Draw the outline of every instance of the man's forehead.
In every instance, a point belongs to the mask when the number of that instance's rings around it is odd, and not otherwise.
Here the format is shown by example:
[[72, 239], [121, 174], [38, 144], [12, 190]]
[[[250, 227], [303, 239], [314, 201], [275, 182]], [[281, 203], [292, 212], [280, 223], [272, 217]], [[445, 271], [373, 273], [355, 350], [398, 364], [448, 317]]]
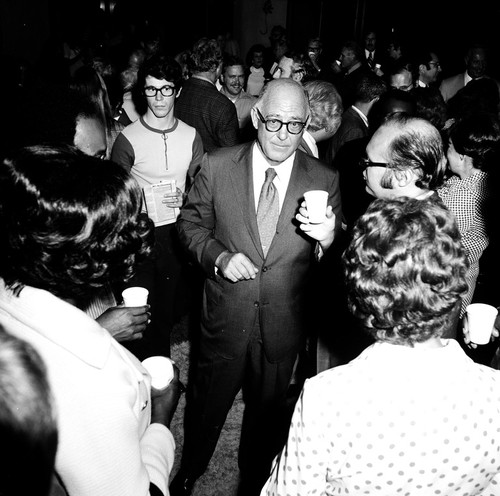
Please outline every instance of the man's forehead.
[[242, 65], [237, 64], [237, 65], [230, 66], [226, 67], [226, 73], [231, 73], [232, 75], [243, 74], [244, 76], [244, 70]]
[[282, 89], [271, 93], [262, 101], [262, 109], [265, 114], [270, 115], [292, 114], [297, 118], [301, 118], [305, 119], [307, 116], [307, 108], [304, 95], [302, 97], [298, 91], [293, 92], [288, 89]]

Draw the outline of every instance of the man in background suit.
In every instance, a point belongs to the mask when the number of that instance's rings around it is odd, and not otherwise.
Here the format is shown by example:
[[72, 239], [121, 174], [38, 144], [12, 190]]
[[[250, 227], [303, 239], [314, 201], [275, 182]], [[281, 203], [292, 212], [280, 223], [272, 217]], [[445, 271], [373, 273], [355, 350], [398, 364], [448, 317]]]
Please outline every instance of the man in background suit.
[[[227, 414], [237, 393], [242, 387], [246, 406], [239, 449], [240, 494], [258, 495], [269, 473], [272, 460], [282, 447], [289, 424], [286, 396], [297, 358], [304, 345], [306, 320], [305, 301], [308, 277], [315, 261], [323, 257], [332, 244], [341, 219], [338, 174], [321, 162], [297, 150], [310, 113], [306, 94], [301, 84], [290, 79], [277, 79], [268, 83], [252, 111], [252, 122], [258, 133], [257, 141], [207, 154], [180, 215], [178, 226], [181, 240], [206, 273], [201, 320], [201, 333], [188, 413], [183, 458], [180, 470], [170, 487], [171, 496], [190, 494], [195, 481], [205, 470], [213, 453]], [[311, 225], [303, 198], [304, 192], [319, 189], [328, 191], [328, 207], [323, 222]], [[261, 220], [262, 191], [267, 185], [273, 198], [265, 213], [276, 212], [277, 222], [266, 233]]]
[[223, 59], [222, 53], [219, 45], [215, 39], [201, 38], [194, 45], [189, 57], [188, 65], [193, 75], [185, 82], [175, 105], [174, 116], [196, 129], [202, 138], [205, 152], [220, 147], [233, 146], [239, 142], [239, 130], [237, 113], [234, 105], [227, 97], [220, 93], [215, 84], [221, 74]]
[[485, 46], [480, 44], [476, 44], [469, 47], [465, 56], [465, 61], [466, 69], [464, 73], [460, 73], [443, 80], [440, 86], [440, 90], [446, 103], [460, 90], [472, 80], [488, 77], [486, 74], [488, 61], [487, 56], [487, 51]]

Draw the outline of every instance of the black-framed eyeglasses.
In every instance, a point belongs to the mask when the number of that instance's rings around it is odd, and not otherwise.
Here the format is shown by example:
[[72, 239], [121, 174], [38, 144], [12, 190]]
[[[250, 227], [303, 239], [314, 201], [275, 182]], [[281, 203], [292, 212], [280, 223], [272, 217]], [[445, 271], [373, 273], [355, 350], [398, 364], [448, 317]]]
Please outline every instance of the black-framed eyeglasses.
[[153, 86], [149, 86], [144, 88], [144, 94], [148, 97], [156, 97], [158, 92], [160, 92], [162, 96], [167, 97], [169, 97], [173, 95], [175, 91], [175, 87], [173, 86], [168, 86], [166, 85], [160, 88], [157, 88]]
[[295, 121], [284, 122], [280, 120], [272, 118], [270, 119], [265, 119], [262, 115], [258, 108], [256, 108], [257, 113], [261, 121], [265, 126], [266, 130], [270, 132], [275, 132], [279, 131], [284, 124], [286, 127], [288, 132], [295, 135], [300, 134], [306, 126], [307, 122]]
[[440, 62], [432, 61], [431, 62], [430, 60], [429, 65], [433, 65], [434, 67], [439, 68], [441, 67]]
[[370, 160], [366, 157], [360, 159], [359, 163], [360, 167], [364, 170], [369, 167], [382, 167], [386, 168], [390, 165], [388, 163], [380, 162], [374, 162]]

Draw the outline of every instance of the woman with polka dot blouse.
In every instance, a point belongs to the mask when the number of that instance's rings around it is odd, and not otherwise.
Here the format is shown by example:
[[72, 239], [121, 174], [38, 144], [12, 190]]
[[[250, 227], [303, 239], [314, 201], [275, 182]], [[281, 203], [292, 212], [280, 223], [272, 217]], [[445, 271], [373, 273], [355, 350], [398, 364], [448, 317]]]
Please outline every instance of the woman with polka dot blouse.
[[465, 276], [468, 264], [453, 214], [436, 202], [402, 198], [394, 200], [375, 200], [356, 225], [352, 241], [343, 257], [351, 309], [377, 341], [348, 364], [330, 369], [306, 381], [292, 419], [288, 440], [282, 452], [275, 460], [270, 477], [262, 491], [262, 496], [351, 495], [420, 496], [496, 496], [500, 495], [500, 371], [472, 362], [454, 340], [442, 339], [460, 306], [461, 298], [467, 291]]

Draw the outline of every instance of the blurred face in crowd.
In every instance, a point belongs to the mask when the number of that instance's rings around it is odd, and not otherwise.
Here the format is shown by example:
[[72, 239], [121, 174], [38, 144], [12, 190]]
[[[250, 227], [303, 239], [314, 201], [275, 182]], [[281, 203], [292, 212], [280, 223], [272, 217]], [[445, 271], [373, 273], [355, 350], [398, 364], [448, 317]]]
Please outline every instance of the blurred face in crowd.
[[420, 68], [420, 78], [424, 83], [428, 84], [436, 82], [441, 71], [441, 67], [439, 59], [435, 53], [431, 53], [431, 59], [428, 63], [427, 67], [421, 63]]
[[369, 51], [371, 52], [375, 50], [376, 46], [376, 40], [377, 42], [376, 34], [373, 32], [368, 32], [365, 38], [365, 48]]
[[413, 86], [413, 77], [410, 71], [404, 70], [399, 73], [391, 75], [390, 78], [390, 84], [391, 88], [398, 89], [404, 91], [410, 91]]
[[486, 67], [487, 67], [486, 54], [484, 50], [480, 48], [476, 48], [470, 52], [466, 60], [467, 72], [472, 79], [483, 77], [485, 75]]
[[346, 70], [350, 68], [356, 63], [355, 56], [354, 52], [348, 48], [344, 48], [341, 52], [339, 59], [341, 63], [341, 67]]
[[223, 85], [228, 93], [232, 96], [237, 97], [241, 92], [243, 88], [245, 76], [244, 70], [243, 66], [239, 65], [235, 65], [226, 67], [222, 79]]
[[252, 62], [252, 66], [258, 69], [258, 68], [262, 67], [264, 59], [263, 54], [263, 52], [255, 52], [253, 53]]

